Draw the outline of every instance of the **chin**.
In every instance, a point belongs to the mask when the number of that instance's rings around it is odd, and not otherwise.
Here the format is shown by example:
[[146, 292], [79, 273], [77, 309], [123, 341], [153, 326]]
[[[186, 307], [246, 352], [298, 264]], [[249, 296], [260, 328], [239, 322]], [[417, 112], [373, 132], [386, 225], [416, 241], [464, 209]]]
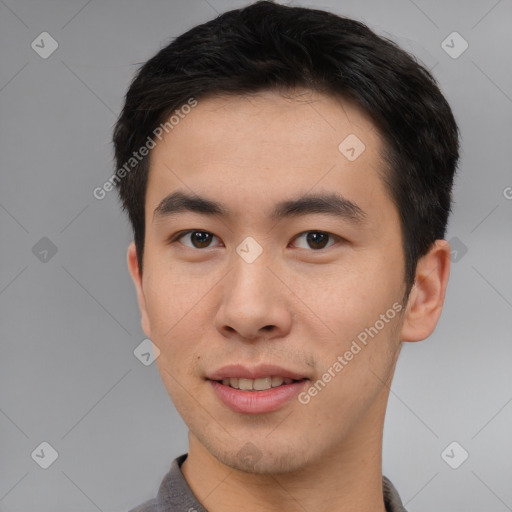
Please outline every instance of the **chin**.
[[263, 475], [275, 475], [297, 471], [302, 469], [308, 464], [309, 458], [307, 453], [302, 449], [296, 446], [285, 446], [281, 443], [274, 447], [269, 445], [269, 443], [262, 443], [265, 447], [261, 449], [255, 444], [248, 440], [238, 451], [228, 451], [224, 448], [209, 450], [212, 455], [223, 464], [233, 469], [247, 473]]

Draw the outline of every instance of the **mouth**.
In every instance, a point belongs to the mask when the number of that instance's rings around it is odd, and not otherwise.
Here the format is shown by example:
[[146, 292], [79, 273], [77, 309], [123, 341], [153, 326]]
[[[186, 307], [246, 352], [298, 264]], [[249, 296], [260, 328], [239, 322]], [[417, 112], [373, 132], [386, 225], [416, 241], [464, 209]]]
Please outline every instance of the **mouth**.
[[296, 396], [303, 390], [310, 379], [298, 373], [273, 365], [262, 365], [252, 368], [239, 365], [230, 365], [223, 368], [209, 375], [206, 379], [220, 403], [236, 413], [249, 414], [262, 414], [272, 412], [291, 404]]
[[234, 389], [245, 391], [265, 391], [274, 388], [285, 386], [296, 382], [300, 382], [308, 379], [304, 378], [300, 379], [295, 379], [279, 376], [269, 376], [255, 379], [235, 377], [225, 378], [214, 381]]

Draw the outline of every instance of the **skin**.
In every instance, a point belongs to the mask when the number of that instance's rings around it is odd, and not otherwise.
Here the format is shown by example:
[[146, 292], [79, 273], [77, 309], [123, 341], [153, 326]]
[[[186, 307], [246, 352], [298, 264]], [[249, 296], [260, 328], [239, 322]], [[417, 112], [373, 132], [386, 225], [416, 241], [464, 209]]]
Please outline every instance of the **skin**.
[[[430, 336], [440, 316], [449, 274], [450, 249], [446, 241], [438, 240], [418, 263], [415, 283], [404, 307], [306, 406], [294, 398], [278, 411], [258, 415], [235, 413], [221, 403], [205, 376], [227, 364], [273, 363], [298, 372], [316, 382], [365, 328], [371, 326], [395, 303], [401, 304], [405, 292], [402, 236], [398, 213], [382, 180], [381, 139], [370, 118], [355, 103], [300, 89], [290, 98], [268, 90], [254, 95], [200, 99], [197, 106], [152, 150], [146, 202], [146, 232], [143, 274], [138, 267], [134, 243], [128, 248], [128, 264], [137, 292], [144, 332], [162, 352], [156, 362], [167, 391], [189, 429], [189, 453], [181, 469], [194, 494], [210, 512], [335, 510], [384, 511], [381, 461], [383, 424], [390, 385], [402, 341], [418, 341]], [[365, 213], [364, 224], [319, 213], [274, 220], [267, 215], [276, 203], [308, 193], [335, 191], [357, 204]], [[225, 219], [189, 211], [167, 217], [152, 216], [163, 197], [177, 190], [198, 194], [223, 203], [233, 214]], [[367, 147], [355, 161], [349, 161], [337, 147], [350, 134], [355, 134]], [[246, 262], [235, 249], [249, 235], [264, 249], [253, 263]], [[187, 229], [215, 234], [206, 249], [192, 233], [169, 243], [170, 236]], [[308, 243], [305, 232], [332, 233], [324, 249]], [[258, 455], [256, 464], [241, 457], [240, 451], [249, 441]]]

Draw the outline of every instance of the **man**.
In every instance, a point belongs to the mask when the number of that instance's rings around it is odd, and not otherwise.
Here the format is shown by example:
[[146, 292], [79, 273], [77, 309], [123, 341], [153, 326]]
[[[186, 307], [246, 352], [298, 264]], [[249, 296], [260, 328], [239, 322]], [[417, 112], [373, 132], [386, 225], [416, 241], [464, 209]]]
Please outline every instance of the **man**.
[[229, 12], [182, 35], [144, 64], [131, 85], [113, 136], [118, 167], [116, 182], [135, 235], [128, 251], [128, 266], [137, 291], [143, 330], [160, 352], [156, 361], [166, 389], [189, 430], [189, 451], [173, 462], [156, 498], [139, 506], [135, 511], [369, 511], [405, 511], [394, 485], [381, 474], [382, 433], [389, 389], [402, 342], [420, 341], [432, 334], [441, 313], [450, 267], [450, 247], [443, 239], [450, 208], [452, 182], [458, 159], [458, 130], [452, 112], [431, 75], [407, 54], [360, 23], [322, 11], [261, 2]]

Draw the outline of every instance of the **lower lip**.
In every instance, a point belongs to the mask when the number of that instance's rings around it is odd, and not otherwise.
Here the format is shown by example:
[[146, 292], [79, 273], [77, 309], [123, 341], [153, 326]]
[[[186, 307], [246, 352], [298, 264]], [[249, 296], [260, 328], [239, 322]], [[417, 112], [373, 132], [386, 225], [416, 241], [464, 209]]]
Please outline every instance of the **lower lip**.
[[303, 380], [262, 391], [247, 391], [239, 390], [215, 381], [209, 380], [216, 394], [225, 405], [235, 412], [249, 414], [261, 414], [275, 411], [294, 398], [307, 384], [307, 380]]

